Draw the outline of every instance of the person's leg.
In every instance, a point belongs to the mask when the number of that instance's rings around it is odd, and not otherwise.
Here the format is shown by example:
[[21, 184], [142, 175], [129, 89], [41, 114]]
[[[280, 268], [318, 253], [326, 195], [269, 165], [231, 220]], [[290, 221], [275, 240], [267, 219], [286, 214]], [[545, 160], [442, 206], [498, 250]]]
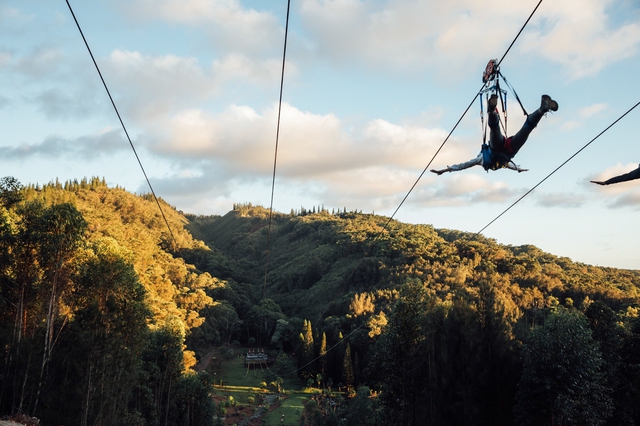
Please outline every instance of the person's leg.
[[544, 115], [550, 110], [557, 111], [558, 107], [557, 103], [548, 96], [543, 94], [540, 108], [529, 115], [522, 127], [511, 139], [511, 148], [514, 155], [522, 147], [527, 140], [529, 135], [539, 122]]
[[501, 131], [500, 127], [499, 118], [498, 114], [496, 110], [497, 104], [497, 99], [498, 99], [496, 95], [492, 95], [488, 102], [487, 106], [488, 114], [488, 125], [490, 129], [490, 137], [489, 144], [492, 150], [501, 151], [504, 146], [504, 136]]
[[536, 110], [527, 117], [522, 127], [511, 139], [511, 148], [514, 155], [522, 147], [527, 140], [529, 135], [539, 122], [544, 114], [539, 111], [541, 110]]

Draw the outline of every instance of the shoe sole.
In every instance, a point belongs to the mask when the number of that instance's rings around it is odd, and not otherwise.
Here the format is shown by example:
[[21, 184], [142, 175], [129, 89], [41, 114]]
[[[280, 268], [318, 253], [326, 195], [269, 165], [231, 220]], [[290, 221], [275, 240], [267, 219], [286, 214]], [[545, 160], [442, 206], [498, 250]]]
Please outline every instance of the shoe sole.
[[543, 95], [543, 100], [547, 105], [549, 110], [554, 111], [554, 112], [558, 110], [558, 106], [557, 102], [552, 99], [547, 95]]

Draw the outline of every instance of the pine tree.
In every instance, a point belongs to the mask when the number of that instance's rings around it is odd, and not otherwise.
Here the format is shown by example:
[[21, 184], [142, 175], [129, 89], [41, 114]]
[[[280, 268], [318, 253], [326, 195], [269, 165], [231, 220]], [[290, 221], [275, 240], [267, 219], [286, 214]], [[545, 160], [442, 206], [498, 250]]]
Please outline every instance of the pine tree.
[[324, 332], [323, 331], [322, 336], [321, 343], [319, 353], [319, 370], [323, 377], [325, 377], [325, 373], [327, 369], [327, 344], [326, 333]]
[[353, 389], [355, 379], [354, 378], [354, 374], [353, 363], [352, 361], [350, 344], [347, 343], [343, 361], [343, 368], [342, 383], [349, 391]]
[[302, 346], [301, 354], [299, 360], [300, 375], [304, 378], [309, 378], [314, 376], [313, 373], [314, 369], [312, 364], [314, 356], [314, 342], [311, 321], [304, 320], [303, 327], [303, 331], [300, 335]]

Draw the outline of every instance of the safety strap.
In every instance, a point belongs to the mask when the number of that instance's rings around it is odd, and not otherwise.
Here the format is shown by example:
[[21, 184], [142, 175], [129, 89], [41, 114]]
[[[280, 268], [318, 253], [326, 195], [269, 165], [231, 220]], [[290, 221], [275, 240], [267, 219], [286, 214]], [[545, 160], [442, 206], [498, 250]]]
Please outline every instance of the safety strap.
[[505, 138], [508, 134], [507, 129], [507, 100], [506, 91], [504, 91], [504, 97], [503, 94], [503, 90], [500, 88], [499, 83], [499, 78], [496, 79], [496, 84], [497, 92], [499, 95], [500, 100], [502, 109], [504, 114], [504, 123], [503, 125], [501, 120], [500, 120], [505, 136]]
[[482, 95], [482, 91], [478, 93], [478, 97], [480, 105], [481, 125], [481, 129], [483, 133], [483, 144], [487, 143], [486, 142], [486, 128], [484, 120], [484, 112], [483, 105], [484, 101], [483, 100]]
[[504, 81], [514, 94], [514, 95], [520, 106], [525, 116], [526, 116], [530, 115], [528, 114], [515, 90], [508, 81], [502, 74], [499, 70], [498, 72], [499, 76], [501, 76]]

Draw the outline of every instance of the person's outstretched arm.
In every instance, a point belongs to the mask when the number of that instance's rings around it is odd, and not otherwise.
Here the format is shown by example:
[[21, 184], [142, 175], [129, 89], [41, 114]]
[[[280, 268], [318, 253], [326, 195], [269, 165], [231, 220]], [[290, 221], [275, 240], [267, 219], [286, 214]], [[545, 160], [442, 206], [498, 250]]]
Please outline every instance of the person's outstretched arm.
[[640, 178], [640, 166], [638, 168], [628, 173], [613, 177], [605, 181], [590, 181], [593, 183], [600, 185], [608, 185], [628, 181], [638, 179]]
[[440, 175], [446, 172], [451, 172], [463, 170], [477, 165], [482, 165], [482, 152], [477, 157], [473, 159], [466, 162], [452, 165], [448, 166], [444, 169], [436, 170], [438, 169], [431, 169], [430, 171], [439, 175]]
[[516, 171], [520, 172], [519, 173], [528, 171], [530, 169], [526, 169], [522, 168], [511, 161], [510, 162], [506, 164], [508, 165], [506, 167], [512, 170]]

